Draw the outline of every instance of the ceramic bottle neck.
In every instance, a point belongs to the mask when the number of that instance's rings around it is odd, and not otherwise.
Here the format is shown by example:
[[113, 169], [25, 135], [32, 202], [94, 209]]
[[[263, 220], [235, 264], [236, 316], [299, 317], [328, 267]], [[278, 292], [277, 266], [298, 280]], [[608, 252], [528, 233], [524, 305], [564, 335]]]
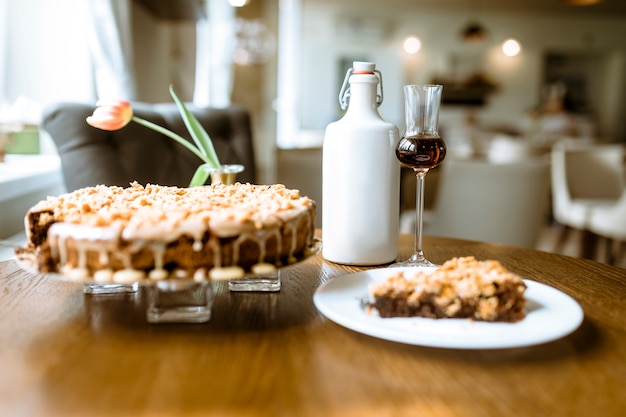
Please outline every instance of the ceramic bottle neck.
[[373, 74], [357, 74], [350, 77], [350, 94], [349, 105], [346, 114], [347, 117], [351, 117], [357, 115], [373, 115], [380, 118], [377, 102], [377, 92], [378, 78]]

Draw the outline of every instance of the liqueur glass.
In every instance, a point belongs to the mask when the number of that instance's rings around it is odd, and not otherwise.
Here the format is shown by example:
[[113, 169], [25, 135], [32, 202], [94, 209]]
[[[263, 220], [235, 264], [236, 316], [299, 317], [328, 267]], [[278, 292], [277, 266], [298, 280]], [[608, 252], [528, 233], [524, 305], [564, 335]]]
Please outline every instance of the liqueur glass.
[[404, 85], [405, 101], [406, 131], [396, 147], [396, 156], [403, 165], [414, 170], [417, 179], [416, 200], [416, 213], [414, 247], [414, 251], [410, 258], [404, 261], [393, 263], [390, 267], [431, 267], [436, 265], [424, 258], [422, 246], [424, 199], [424, 187], [425, 177], [429, 170], [437, 166], [444, 160], [446, 153], [446, 146], [438, 131], [438, 125], [439, 111], [443, 86], [439, 85], [427, 84], [423, 85]]

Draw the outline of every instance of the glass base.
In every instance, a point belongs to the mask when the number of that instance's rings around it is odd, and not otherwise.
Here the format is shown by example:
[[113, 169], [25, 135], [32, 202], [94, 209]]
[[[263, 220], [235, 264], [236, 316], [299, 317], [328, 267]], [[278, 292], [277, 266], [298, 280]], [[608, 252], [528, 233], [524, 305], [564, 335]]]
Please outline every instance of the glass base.
[[140, 283], [136, 282], [132, 284], [124, 284], [108, 283], [98, 284], [96, 283], [84, 284], [83, 289], [84, 294], [100, 295], [120, 294], [129, 293], [136, 293], [139, 288], [139, 284]]
[[201, 323], [208, 322], [211, 317], [211, 310], [214, 298], [213, 288], [211, 282], [199, 282], [187, 281], [167, 280], [159, 282], [152, 286], [147, 287], [149, 303], [146, 315], [148, 323]]
[[439, 266], [431, 262], [426, 259], [421, 255], [415, 254], [408, 259], [404, 261], [397, 262], [389, 265], [390, 268], [395, 267], [436, 267]]
[[258, 275], [252, 275], [239, 279], [228, 281], [228, 287], [230, 291], [241, 292], [247, 291], [268, 292], [278, 292], [281, 288], [281, 284], [280, 271], [278, 270], [268, 274]]

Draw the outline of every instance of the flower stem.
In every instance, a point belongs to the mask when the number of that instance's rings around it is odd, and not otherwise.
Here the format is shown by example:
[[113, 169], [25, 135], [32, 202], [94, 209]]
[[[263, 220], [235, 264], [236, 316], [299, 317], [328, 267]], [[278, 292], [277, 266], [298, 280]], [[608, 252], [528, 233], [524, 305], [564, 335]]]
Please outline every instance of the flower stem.
[[207, 158], [193, 145], [182, 137], [175, 133], [158, 125], [146, 120], [139, 117], [133, 115], [132, 120], [137, 123], [144, 126], [154, 130], [174, 140], [192, 152], [202, 160], [206, 163], [213, 165], [211, 161]]

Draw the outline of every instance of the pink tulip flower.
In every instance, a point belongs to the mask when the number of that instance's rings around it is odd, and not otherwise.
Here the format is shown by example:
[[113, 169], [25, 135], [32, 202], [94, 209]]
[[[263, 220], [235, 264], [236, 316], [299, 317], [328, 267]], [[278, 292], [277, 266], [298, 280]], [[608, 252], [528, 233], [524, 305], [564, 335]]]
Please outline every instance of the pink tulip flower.
[[220, 162], [213, 145], [211, 138], [193, 114], [178, 97], [170, 85], [170, 93], [177, 105], [184, 122], [195, 144], [190, 142], [176, 133], [154, 123], [134, 115], [132, 107], [128, 101], [120, 99], [101, 100], [96, 103], [96, 108], [91, 116], [87, 117], [86, 121], [90, 126], [107, 131], [114, 131], [122, 128], [132, 121], [162, 134], [176, 141], [200, 158], [204, 163], [199, 166], [190, 182], [189, 187], [201, 186], [205, 183], [209, 175], [210, 169], [221, 167]]
[[102, 101], [98, 101], [97, 106], [92, 116], [87, 117], [86, 122], [93, 127], [109, 131], [119, 130], [128, 124], [132, 120], [133, 112], [131, 105], [127, 100], [104, 100]]

